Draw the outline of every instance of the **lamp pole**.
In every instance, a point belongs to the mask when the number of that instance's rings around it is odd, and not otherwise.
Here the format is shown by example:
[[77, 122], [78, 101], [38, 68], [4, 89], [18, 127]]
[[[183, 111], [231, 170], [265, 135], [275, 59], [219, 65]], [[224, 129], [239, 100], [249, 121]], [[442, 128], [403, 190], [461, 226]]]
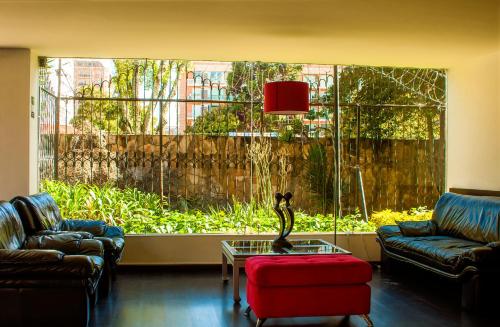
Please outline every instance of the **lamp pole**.
[[59, 174], [58, 170], [59, 152], [58, 154], [59, 149], [60, 137], [59, 133], [60, 125], [60, 118], [61, 96], [61, 90], [62, 66], [62, 62], [61, 58], [58, 59], [57, 80], [57, 96], [55, 106], [55, 122], [54, 141], [54, 145], [55, 149], [54, 154], [54, 179], [58, 181]]
[[335, 214], [334, 217], [334, 245], [337, 245], [337, 219], [341, 218], [341, 205], [340, 190], [341, 186], [340, 169], [340, 163], [341, 159], [340, 150], [341, 146], [340, 141], [340, 114], [339, 91], [338, 66], [334, 64], [334, 85], [335, 89], [334, 94], [334, 123], [335, 127], [334, 134], [334, 198], [335, 196], [334, 203]]

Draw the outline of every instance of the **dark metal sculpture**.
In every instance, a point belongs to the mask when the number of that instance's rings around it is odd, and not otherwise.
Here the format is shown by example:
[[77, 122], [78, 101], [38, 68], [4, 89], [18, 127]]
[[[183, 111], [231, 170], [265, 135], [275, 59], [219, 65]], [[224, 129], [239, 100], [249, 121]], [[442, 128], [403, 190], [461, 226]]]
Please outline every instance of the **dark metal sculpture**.
[[[293, 248], [292, 244], [285, 239], [292, 231], [294, 224], [294, 213], [291, 207], [290, 201], [293, 196], [291, 192], [288, 192], [284, 195], [279, 192], [275, 194], [275, 204], [273, 208], [279, 219], [280, 225], [280, 232], [277, 238], [273, 242], [273, 248], [279, 249], [284, 248]], [[280, 204], [283, 199], [285, 200], [285, 206], [283, 210]]]

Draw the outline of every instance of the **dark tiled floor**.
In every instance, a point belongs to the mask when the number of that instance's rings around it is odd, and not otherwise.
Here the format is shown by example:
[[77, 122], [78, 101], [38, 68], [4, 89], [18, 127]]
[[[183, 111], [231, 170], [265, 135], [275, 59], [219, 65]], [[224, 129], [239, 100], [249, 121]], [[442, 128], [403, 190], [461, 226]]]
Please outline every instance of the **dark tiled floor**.
[[[112, 293], [108, 298], [100, 300], [93, 314], [91, 326], [137, 326], [143, 327], [166, 326], [255, 326], [255, 318], [248, 319], [242, 314], [246, 306], [244, 289], [245, 281], [243, 277], [241, 290], [243, 299], [241, 305], [235, 305], [232, 300], [231, 283], [224, 285], [221, 281], [220, 270], [214, 267], [205, 268], [177, 269], [168, 268], [160, 269], [136, 269], [120, 272]], [[474, 314], [463, 312], [460, 308], [460, 288], [420, 271], [405, 270], [395, 272], [390, 275], [375, 269], [372, 284], [372, 311], [371, 316], [375, 326], [440, 326], [500, 326], [500, 319], [494, 316], [500, 312]], [[361, 318], [353, 316], [348, 320], [337, 317], [278, 319], [269, 319], [264, 326], [365, 326]]]

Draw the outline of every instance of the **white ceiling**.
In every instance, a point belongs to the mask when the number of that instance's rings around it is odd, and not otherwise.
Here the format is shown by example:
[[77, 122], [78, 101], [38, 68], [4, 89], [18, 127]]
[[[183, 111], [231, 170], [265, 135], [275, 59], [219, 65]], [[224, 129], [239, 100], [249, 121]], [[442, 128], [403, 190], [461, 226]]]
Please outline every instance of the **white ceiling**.
[[425, 67], [447, 67], [467, 57], [483, 55], [498, 50], [500, 1], [494, 0], [267, 0], [228, 0], [186, 1], [164, 0], [151, 1], [95, 0], [68, 0], [10, 1], [0, 0], [0, 47], [21, 47], [30, 48], [39, 55], [54, 56], [178, 58], [216, 60], [251, 60], [324, 63], [416, 66]]

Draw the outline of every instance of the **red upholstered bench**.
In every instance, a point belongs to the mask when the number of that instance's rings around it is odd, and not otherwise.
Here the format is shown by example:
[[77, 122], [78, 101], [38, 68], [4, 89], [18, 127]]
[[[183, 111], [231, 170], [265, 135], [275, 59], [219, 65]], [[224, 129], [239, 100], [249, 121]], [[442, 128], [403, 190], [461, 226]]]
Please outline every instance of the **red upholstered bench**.
[[247, 315], [253, 310], [258, 319], [257, 326], [261, 326], [267, 318], [319, 316], [361, 315], [369, 326], [374, 326], [369, 318], [371, 289], [367, 284], [372, 278], [372, 270], [370, 265], [364, 261], [349, 255], [335, 255], [281, 256], [259, 256], [248, 258], [245, 265], [247, 277], [247, 301], [249, 305], [246, 311]]

